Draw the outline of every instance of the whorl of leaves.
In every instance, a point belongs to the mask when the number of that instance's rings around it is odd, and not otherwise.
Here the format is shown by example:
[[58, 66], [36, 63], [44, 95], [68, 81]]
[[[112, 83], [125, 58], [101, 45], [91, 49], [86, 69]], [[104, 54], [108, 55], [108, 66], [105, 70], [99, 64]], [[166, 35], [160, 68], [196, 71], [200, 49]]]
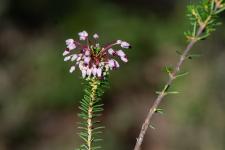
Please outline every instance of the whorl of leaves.
[[108, 88], [108, 77], [103, 78], [105, 79], [100, 79], [96, 78], [86, 79], [84, 83], [85, 85], [84, 92], [84, 96], [82, 100], [80, 101], [80, 105], [79, 110], [80, 108], [81, 112], [79, 116], [82, 120], [79, 124], [79, 129], [81, 130], [79, 134], [80, 138], [85, 142], [80, 146], [80, 148], [76, 150], [92, 150], [101, 149], [101, 146], [97, 143], [103, 139], [100, 138], [100, 134], [102, 133], [103, 126], [99, 125], [100, 121], [96, 118], [100, 116], [101, 116], [101, 112], [103, 111], [103, 104], [101, 101], [101, 97], [103, 94], [105, 89]]

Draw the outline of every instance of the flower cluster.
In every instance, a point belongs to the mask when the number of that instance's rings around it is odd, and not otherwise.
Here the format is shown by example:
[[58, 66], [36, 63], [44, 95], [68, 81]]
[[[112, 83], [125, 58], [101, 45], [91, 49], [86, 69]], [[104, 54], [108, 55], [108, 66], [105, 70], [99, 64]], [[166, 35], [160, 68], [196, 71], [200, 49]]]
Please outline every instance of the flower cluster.
[[120, 65], [119, 65], [118, 61], [113, 58], [113, 56], [120, 58], [123, 62], [128, 62], [128, 59], [126, 55], [123, 51], [124, 50], [116, 50], [111, 47], [118, 45], [122, 48], [127, 49], [131, 47], [130, 44], [124, 41], [118, 40], [104, 46], [100, 46], [98, 42], [99, 35], [98, 34], [94, 34], [92, 40], [90, 40], [87, 31], [83, 31], [78, 33], [79, 37], [79, 41], [72, 39], [67, 39], [66, 42], [67, 47], [63, 53], [63, 56], [65, 56], [64, 61], [70, 61], [74, 62], [70, 69], [70, 73], [74, 72], [77, 67], [81, 70], [82, 76], [83, 78], [94, 77], [102, 78], [103, 77], [107, 74], [109, 70], [113, 70], [119, 68]]

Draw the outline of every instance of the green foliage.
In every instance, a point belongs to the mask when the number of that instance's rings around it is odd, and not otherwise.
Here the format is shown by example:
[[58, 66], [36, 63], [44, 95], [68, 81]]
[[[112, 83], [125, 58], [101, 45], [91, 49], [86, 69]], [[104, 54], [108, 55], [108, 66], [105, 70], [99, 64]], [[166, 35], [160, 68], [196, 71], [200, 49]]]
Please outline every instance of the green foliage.
[[155, 113], [164, 114], [163, 109], [159, 108], [157, 108], [156, 110], [155, 108]]
[[150, 124], [149, 127], [154, 130], [156, 129], [154, 126]]
[[188, 12], [187, 16], [189, 17], [189, 18], [192, 30], [185, 32], [185, 36], [189, 41], [190, 42], [186, 48], [183, 52], [177, 51], [176, 52], [179, 56], [180, 54], [180, 59], [178, 63], [175, 67], [166, 66], [165, 69], [166, 72], [169, 76], [169, 80], [165, 86], [164, 87], [162, 91], [156, 91], [156, 92], [159, 96], [163, 96], [171, 94], [179, 94], [179, 92], [177, 91], [168, 91], [170, 87], [173, 80], [187, 75], [189, 74], [188, 72], [180, 73], [180, 68], [183, 62], [187, 59], [193, 59], [193, 58], [201, 56], [202, 55], [194, 54], [189, 54], [190, 50], [197, 41], [202, 40], [208, 37], [212, 31], [215, 31], [215, 27], [220, 24], [217, 20], [218, 16], [218, 14], [225, 10], [225, 0], [202, 0], [199, 4], [191, 5], [187, 6]]
[[189, 74], [189, 72], [184, 72], [179, 74], [178, 74], [174, 77], [179, 78], [185, 76]]
[[103, 105], [101, 101], [101, 96], [103, 95], [104, 91], [108, 86], [108, 77], [103, 78], [105, 79], [92, 78], [86, 79], [84, 83], [85, 85], [84, 92], [84, 96], [82, 100], [80, 101], [80, 105], [79, 110], [80, 108], [81, 112], [79, 115], [80, 118], [82, 118], [82, 122], [81, 122], [79, 127], [78, 128], [82, 130], [79, 134], [80, 138], [84, 140], [84, 144], [82, 144], [78, 150], [94, 150], [99, 149], [102, 147], [98, 145], [98, 142], [102, 140], [98, 135], [102, 133], [102, 129], [105, 127], [99, 125], [100, 121], [97, 120], [97, 117], [101, 116], [101, 112], [103, 111]]
[[[189, 54], [189, 53], [193, 46], [197, 41], [202, 40], [206, 38], [210, 35], [211, 32], [215, 31], [215, 27], [220, 24], [217, 20], [218, 16], [218, 14], [225, 10], [225, 0], [202, 0], [199, 4], [195, 5], [191, 5], [187, 7], [188, 9], [188, 13], [187, 15], [189, 18], [191, 26], [191, 30], [185, 33], [186, 38], [188, 39], [189, 43], [183, 52], [177, 51], [176, 51], [179, 56], [180, 54], [180, 58], [179, 60], [175, 67], [166, 66], [164, 71], [168, 74], [169, 78], [169, 79], [162, 90], [160, 91], [156, 91], [156, 94], [158, 94], [158, 96], [156, 100], [151, 109], [152, 110], [154, 110], [154, 113], [162, 112], [162, 110], [157, 108], [163, 97], [167, 95], [175, 94], [179, 94], [179, 92], [177, 91], [171, 91], [170, 88], [172, 84], [173, 80], [188, 75], [188, 72], [180, 73], [180, 69], [182, 65], [186, 59], [192, 59], [196, 57], [199, 57], [200, 55], [193, 54]], [[151, 115], [147, 115], [150, 116], [151, 118]], [[148, 119], [149, 120], [152, 118]], [[140, 135], [142, 134], [141, 132]]]
[[[199, 4], [193, 5], [188, 6], [188, 11], [187, 15], [189, 18], [191, 26], [191, 30], [185, 33], [186, 38], [190, 41], [193, 40], [203, 40], [209, 36], [212, 31], [215, 31], [215, 27], [220, 24], [217, 20], [218, 14], [222, 12], [225, 8], [224, 0], [202, 0]], [[203, 29], [203, 33], [202, 31]]]

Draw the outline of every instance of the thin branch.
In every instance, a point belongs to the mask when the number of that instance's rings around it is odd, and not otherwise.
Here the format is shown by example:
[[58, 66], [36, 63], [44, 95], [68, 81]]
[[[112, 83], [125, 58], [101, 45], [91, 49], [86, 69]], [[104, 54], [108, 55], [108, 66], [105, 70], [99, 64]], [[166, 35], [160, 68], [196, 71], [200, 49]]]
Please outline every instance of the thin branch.
[[189, 44], [188, 44], [183, 52], [180, 56], [179, 60], [176, 65], [175, 69], [169, 74], [169, 78], [165, 85], [163, 90], [161, 92], [160, 91], [158, 96], [155, 100], [147, 115], [147, 116], [143, 124], [135, 145], [134, 150], [140, 150], [141, 148], [142, 143], [147, 130], [149, 128], [150, 124], [150, 122], [154, 113], [156, 112], [159, 105], [167, 93], [168, 88], [170, 87], [174, 79], [175, 81], [176, 77], [176, 76], [179, 72], [182, 65], [187, 57], [189, 53], [189, 52], [198, 40], [198, 39], [201, 35], [205, 29], [209, 21], [210, 21], [211, 15], [208, 16], [208, 17], [198, 29], [197, 32], [196, 36], [190, 40]]

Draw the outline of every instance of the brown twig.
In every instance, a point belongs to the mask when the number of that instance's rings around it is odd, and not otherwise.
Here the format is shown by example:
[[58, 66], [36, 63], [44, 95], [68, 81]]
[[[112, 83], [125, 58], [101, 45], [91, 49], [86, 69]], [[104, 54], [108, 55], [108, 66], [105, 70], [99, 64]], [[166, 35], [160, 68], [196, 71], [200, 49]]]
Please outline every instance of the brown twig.
[[139, 136], [137, 139], [136, 144], [134, 150], [140, 150], [141, 148], [142, 143], [147, 130], [148, 129], [150, 125], [150, 121], [153, 115], [156, 111], [159, 105], [163, 99], [166, 94], [168, 87], [170, 87], [173, 81], [176, 77], [177, 73], [179, 72], [182, 65], [187, 57], [189, 52], [197, 41], [198, 41], [198, 38], [203, 32], [206, 27], [207, 24], [210, 19], [211, 16], [208, 17], [202, 26], [200, 26], [197, 32], [196, 37], [191, 39], [189, 43], [181, 55], [179, 60], [177, 64], [176, 65], [175, 69], [173, 71], [169, 76], [169, 78], [164, 88], [159, 94], [157, 98], [155, 100], [152, 107], [151, 107], [143, 124], [142, 125], [141, 132], [140, 130]]

